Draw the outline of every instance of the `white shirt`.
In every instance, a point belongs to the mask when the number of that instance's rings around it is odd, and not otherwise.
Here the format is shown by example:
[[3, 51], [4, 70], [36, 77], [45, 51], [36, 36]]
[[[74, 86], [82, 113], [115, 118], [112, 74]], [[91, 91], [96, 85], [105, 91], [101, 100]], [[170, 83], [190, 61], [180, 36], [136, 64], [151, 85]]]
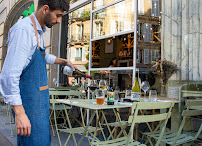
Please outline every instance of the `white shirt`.
[[[8, 48], [7, 53], [2, 70], [0, 78], [0, 91], [1, 93], [4, 97], [5, 103], [12, 105], [21, 105], [22, 103], [20, 94], [19, 83], [20, 77], [23, 70], [29, 63], [32, 58], [33, 53], [34, 54], [37, 44], [37, 40], [36, 38], [34, 29], [30, 17], [27, 17], [19, 21], [9, 30], [8, 39]], [[45, 25], [42, 29], [34, 14], [33, 12], [33, 14], [36, 24], [38, 34], [39, 44], [43, 49], [43, 34], [45, 31]], [[47, 64], [54, 64], [56, 57], [56, 56], [46, 53], [45, 58]]]

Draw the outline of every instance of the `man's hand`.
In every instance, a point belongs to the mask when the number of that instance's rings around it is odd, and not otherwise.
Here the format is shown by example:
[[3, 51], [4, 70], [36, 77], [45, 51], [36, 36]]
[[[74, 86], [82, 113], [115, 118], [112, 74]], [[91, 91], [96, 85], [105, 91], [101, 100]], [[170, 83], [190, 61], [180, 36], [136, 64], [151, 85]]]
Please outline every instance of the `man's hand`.
[[66, 65], [71, 67], [74, 72], [76, 68], [70, 61], [69, 61], [66, 59], [56, 57], [56, 59], [54, 63], [55, 64]]
[[31, 132], [31, 126], [30, 121], [25, 113], [24, 109], [22, 105], [18, 105], [20, 106], [13, 106], [13, 109], [15, 113], [15, 122], [16, 126], [17, 134], [23, 136], [30, 136]]

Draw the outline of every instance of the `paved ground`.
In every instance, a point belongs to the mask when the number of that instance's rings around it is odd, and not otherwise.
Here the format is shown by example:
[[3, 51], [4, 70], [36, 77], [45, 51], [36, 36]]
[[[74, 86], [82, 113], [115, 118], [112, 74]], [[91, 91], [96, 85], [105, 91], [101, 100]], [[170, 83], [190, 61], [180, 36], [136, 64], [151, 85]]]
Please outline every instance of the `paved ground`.
[[[5, 126], [5, 122], [8, 121], [8, 117], [5, 112], [6, 105], [2, 107], [0, 103], [0, 146], [4, 146], [16, 145], [17, 142], [16, 137], [16, 132], [14, 124], [6, 124]], [[58, 139], [56, 134], [55, 138], [54, 136], [51, 136], [51, 146], [59, 146], [59, 144]], [[63, 146], [68, 136], [68, 134], [66, 133], [62, 133], [61, 131], [60, 135], [62, 143]], [[83, 140], [81, 146], [85, 146], [89, 145], [87, 138], [83, 138], [85, 139]], [[73, 139], [71, 136], [69, 143], [68, 141], [68, 146], [75, 146], [74, 141], [73, 143]], [[81, 137], [81, 135], [77, 134], [75, 135], [78, 142]], [[14, 133], [12, 137], [11, 133], [11, 129], [13, 129]]]

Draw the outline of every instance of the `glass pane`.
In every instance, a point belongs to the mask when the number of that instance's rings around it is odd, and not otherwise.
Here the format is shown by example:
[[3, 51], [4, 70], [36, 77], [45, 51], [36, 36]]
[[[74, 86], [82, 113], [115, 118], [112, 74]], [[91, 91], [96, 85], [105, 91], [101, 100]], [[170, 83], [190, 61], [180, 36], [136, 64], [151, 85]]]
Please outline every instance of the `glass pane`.
[[117, 0], [95, 0], [94, 3], [93, 9], [97, 9], [103, 6], [111, 3]]
[[134, 43], [133, 45], [134, 39], [134, 34], [132, 33], [128, 34], [127, 34], [114, 37], [110, 38], [108, 38], [92, 42], [92, 68], [97, 68], [116, 67], [126, 67], [133, 66], [133, 49]]
[[89, 53], [88, 55], [90, 36], [90, 12], [91, 4], [88, 4], [76, 10], [69, 14], [68, 25], [68, 32], [67, 39], [68, 37], [67, 44], [67, 59], [73, 63], [76, 62], [74, 63], [80, 66], [77, 68], [80, 69], [79, 67], [81, 67], [83, 72], [88, 70], [88, 59]]
[[91, 71], [91, 73], [92, 79], [97, 81], [98, 83], [98, 87], [99, 89], [99, 84], [100, 80], [105, 80], [106, 83], [107, 81], [107, 86], [110, 87], [111, 87], [115, 90], [123, 91], [126, 90], [131, 90], [132, 86], [132, 72], [134, 71], [130, 70], [102, 70], [98, 71]]
[[94, 38], [105, 35], [118, 33], [121, 32], [131, 30], [134, 28], [134, 0], [127, 0], [107, 8], [105, 10], [99, 11], [93, 14], [93, 38]]
[[161, 53], [161, 16], [160, 14], [161, 8], [159, 4], [159, 0], [138, 0], [138, 6], [137, 33], [137, 40], [136, 67], [139, 69], [140, 73], [139, 72], [141, 81], [145, 81], [145, 80], [149, 81], [149, 83], [151, 87], [151, 89], [154, 89], [160, 92], [160, 82], [159, 78], [155, 75], [152, 69], [152, 65], [153, 66], [155, 61], [159, 59], [160, 59]]

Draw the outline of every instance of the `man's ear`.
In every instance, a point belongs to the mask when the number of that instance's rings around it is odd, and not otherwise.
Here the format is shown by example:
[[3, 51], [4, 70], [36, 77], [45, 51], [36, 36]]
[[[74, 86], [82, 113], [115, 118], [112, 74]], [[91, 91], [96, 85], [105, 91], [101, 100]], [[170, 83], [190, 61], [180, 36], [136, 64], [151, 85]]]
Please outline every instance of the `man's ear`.
[[49, 6], [48, 5], [44, 5], [42, 8], [43, 14], [47, 14], [50, 10]]

